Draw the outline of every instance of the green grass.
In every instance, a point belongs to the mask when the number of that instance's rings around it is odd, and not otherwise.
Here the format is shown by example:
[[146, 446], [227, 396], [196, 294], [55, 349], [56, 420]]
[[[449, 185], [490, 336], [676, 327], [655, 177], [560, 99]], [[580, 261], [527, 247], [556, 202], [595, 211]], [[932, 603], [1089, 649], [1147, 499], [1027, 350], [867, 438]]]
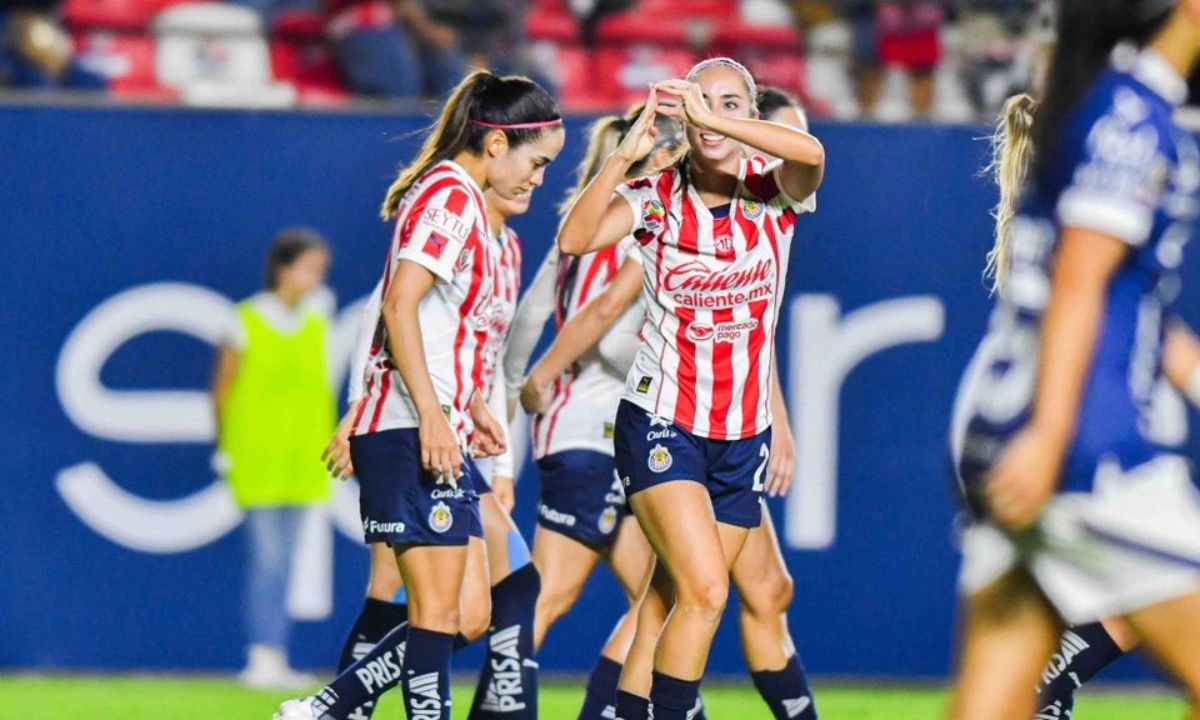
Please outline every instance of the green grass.
[[[0, 720], [266, 720], [287, 694], [251, 691], [226, 680], [179, 679], [124, 677], [42, 677], [0, 676]], [[934, 689], [910, 689], [837, 686], [822, 688], [818, 683], [818, 704], [823, 720], [908, 720], [941, 718], [946, 702], [946, 692]], [[1140, 720], [1183, 719], [1184, 704], [1172, 696], [1085, 692], [1080, 699], [1074, 716], [1080, 720]], [[749, 686], [711, 684], [704, 690], [709, 717], [715, 720], [770, 719], [765, 707]], [[566, 683], [545, 684], [540, 697], [543, 720], [574, 720], [581, 697], [581, 690]], [[404, 714], [397, 700], [388, 698], [376, 716], [380, 720], [400, 720]], [[471, 689], [456, 685], [455, 718], [465, 718]]]

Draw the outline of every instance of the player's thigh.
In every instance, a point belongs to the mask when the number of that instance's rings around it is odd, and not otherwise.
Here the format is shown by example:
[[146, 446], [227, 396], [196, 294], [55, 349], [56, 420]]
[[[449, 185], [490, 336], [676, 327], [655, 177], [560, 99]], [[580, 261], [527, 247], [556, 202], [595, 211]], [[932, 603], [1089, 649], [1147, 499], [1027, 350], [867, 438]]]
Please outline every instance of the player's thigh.
[[1200, 645], [1200, 592], [1195, 592], [1134, 612], [1127, 616], [1127, 620], [1152, 655], [1187, 687], [1194, 702], [1200, 702], [1200, 653], [1196, 652]]
[[403, 584], [394, 552], [383, 542], [369, 544], [370, 562], [370, 575], [367, 594], [371, 598], [392, 603]]
[[468, 544], [466, 565], [461, 596], [461, 631], [469, 640], [474, 640], [486, 633], [491, 619], [491, 582], [488, 558], [488, 550], [486, 542], [476, 537], [471, 537]]
[[429, 545], [425, 546], [407, 546], [396, 549], [396, 559], [408, 596], [412, 626], [447, 632], [456, 632], [459, 619], [459, 604], [468, 558], [468, 545]]
[[731, 577], [743, 603], [748, 609], [775, 612], [790, 603], [793, 583], [785, 564], [780, 545], [769, 513], [764, 506], [762, 525], [749, 530], [744, 545], [731, 570]]
[[534, 534], [533, 560], [541, 577], [541, 596], [552, 605], [560, 612], [565, 612], [576, 600], [600, 559], [600, 554], [594, 549], [574, 539], [539, 525]]
[[652, 569], [654, 554], [636, 518], [631, 515], [621, 521], [616, 540], [605, 554], [605, 559], [628, 596], [635, 601], [640, 595], [648, 581], [649, 574]]
[[[685, 480], [661, 483], [632, 495], [631, 504], [644, 532], [674, 584], [681, 601], [699, 593], [704, 595], [703, 600], [711, 601], [727, 583], [728, 572], [724, 548], [707, 489], [702, 483]], [[740, 543], [732, 531], [727, 542], [740, 550]]]
[[510, 554], [510, 534], [518, 532], [511, 518], [494, 494], [488, 493], [479, 498], [482, 523], [486, 543], [488, 563], [492, 582], [497, 583], [512, 572], [512, 558]]

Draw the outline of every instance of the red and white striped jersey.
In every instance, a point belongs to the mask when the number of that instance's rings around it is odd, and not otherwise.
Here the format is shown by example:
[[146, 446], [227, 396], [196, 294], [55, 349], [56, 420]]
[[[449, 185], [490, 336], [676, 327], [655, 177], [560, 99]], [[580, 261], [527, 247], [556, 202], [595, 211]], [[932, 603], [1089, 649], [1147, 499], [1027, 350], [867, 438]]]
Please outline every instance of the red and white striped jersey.
[[771, 424], [771, 367], [778, 310], [783, 299], [787, 264], [797, 216], [815, 210], [815, 195], [799, 202], [786, 194], [779, 179], [780, 161], [768, 164], [759, 156], [741, 162], [738, 185], [727, 213], [712, 213], [682, 170], [674, 167], [652, 177], [631, 181], [617, 190], [635, 212], [634, 234], [643, 261], [647, 312], [643, 344], [628, 375], [623, 397], [649, 412], [668, 419], [693, 434], [715, 440], [741, 440], [765, 431]]
[[485, 357], [483, 378], [486, 397], [490, 398], [497, 392], [504, 394], [502, 380], [498, 380], [498, 367], [502, 359], [516, 312], [521, 285], [522, 249], [518, 235], [508, 227], [503, 227], [497, 235], [500, 251], [494, 293], [494, 300], [489, 318], [490, 322], [490, 332], [487, 351]]
[[[421, 301], [418, 310], [426, 363], [437, 397], [464, 447], [472, 426], [468, 410], [473, 393], [483, 390], [500, 250], [490, 230], [483, 195], [467, 171], [449, 160], [436, 164], [408, 190], [398, 210], [395, 230], [379, 291], [381, 299], [386, 297], [400, 260], [418, 263], [437, 277], [434, 286]], [[358, 435], [390, 429], [419, 427], [419, 415], [390, 354], [386, 328], [381, 314], [377, 319], [364, 374], [365, 395], [354, 421], [353, 434]]]
[[[546, 413], [534, 417], [531, 424], [534, 457], [538, 459], [564, 450], [585, 449], [613, 455], [613, 423], [625, 379], [601, 360], [596, 348], [592, 348], [551, 385], [552, 398]], [[555, 264], [555, 326], [557, 332], [586, 305], [611, 285], [624, 261], [632, 255], [637, 258], [633, 237], [629, 237], [617, 245], [581, 256], [564, 256], [552, 250], [552, 260]]]

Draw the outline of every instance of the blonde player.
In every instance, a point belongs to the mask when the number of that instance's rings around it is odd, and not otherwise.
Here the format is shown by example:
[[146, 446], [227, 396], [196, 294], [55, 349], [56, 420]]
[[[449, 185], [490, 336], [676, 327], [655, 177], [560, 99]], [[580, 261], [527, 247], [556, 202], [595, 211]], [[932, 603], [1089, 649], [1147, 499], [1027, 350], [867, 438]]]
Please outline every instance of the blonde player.
[[483, 455], [496, 455], [505, 448], [503, 427], [486, 410], [484, 375], [500, 250], [489, 226], [482, 192], [492, 186], [503, 197], [514, 198], [542, 184], [545, 168], [563, 147], [561, 116], [552, 98], [533, 81], [479, 71], [460, 82], [416, 161], [393, 184], [384, 203], [384, 217], [396, 219], [396, 230], [381, 286], [381, 311], [366, 370], [366, 396], [357, 409], [351, 441], [352, 461], [360, 483], [360, 502], [367, 541], [391, 544], [408, 594], [410, 627], [392, 631], [373, 649], [315, 696], [283, 704], [276, 718], [345, 718], [373, 696], [379, 685], [401, 679], [408, 716], [449, 718], [449, 659], [462, 624], [460, 605], [469, 557], [479, 557], [483, 549], [475, 483], [464, 452], [471, 446]]
[[[812, 197], [823, 175], [824, 152], [819, 142], [802, 130], [754, 119], [755, 82], [743, 66], [724, 57], [697, 64], [686, 79], [660, 83], [651, 91], [645, 112], [570, 210], [557, 238], [561, 252], [578, 255], [611, 246], [632, 233], [642, 258], [648, 311], [642, 344], [629, 375], [616, 418], [615, 448], [618, 468], [635, 514], [661, 562], [641, 611], [633, 647], [623, 673], [616, 715], [627, 720], [646, 718], [651, 702], [656, 720], [685, 718], [695, 706], [708, 651], [727, 598], [729, 571], [744, 545], [749, 528], [759, 526], [771, 443], [771, 380], [774, 332], [796, 217], [815, 208]], [[691, 152], [678, 165], [655, 176], [625, 183], [626, 170], [653, 147], [655, 112], [685, 121]], [[759, 169], [743, 160], [743, 147], [782, 159]], [[652, 658], [653, 674], [633, 665], [634, 658]], [[676, 98], [676, 103], [659, 104], [659, 94]]]
[[[635, 521], [628, 515], [624, 494], [615, 472], [613, 456], [613, 425], [627, 362], [619, 357], [635, 345], [643, 314], [639, 306], [610, 333], [600, 332], [584, 351], [549, 372], [535, 373], [545, 405], [534, 410], [532, 426], [533, 451], [542, 484], [533, 556], [543, 581], [535, 622], [535, 643], [540, 647], [550, 627], [571, 608], [601, 558], [610, 566], [634, 608], [650, 562], [651, 551]], [[547, 319], [552, 315], [559, 330], [580, 321], [609, 329], [629, 304], [611, 302], [612, 297], [640, 291], [642, 269], [629, 241], [582, 257], [563, 256], [551, 249], [518, 311], [511, 346], [505, 358], [506, 375], [513, 394], [521, 386], [526, 366]], [[606, 643], [591, 677], [580, 717], [598, 719], [614, 697], [622, 663], [634, 631], [634, 613], [625, 614]], [[609, 116], [592, 124], [587, 152], [579, 167], [577, 184], [562, 207], [566, 210], [639, 117], [641, 107], [623, 117]], [[655, 146], [644, 161], [630, 169], [630, 175], [655, 172], [674, 163], [684, 140], [681, 124], [664, 117], [659, 122]], [[546, 371], [546, 359], [537, 366]]]

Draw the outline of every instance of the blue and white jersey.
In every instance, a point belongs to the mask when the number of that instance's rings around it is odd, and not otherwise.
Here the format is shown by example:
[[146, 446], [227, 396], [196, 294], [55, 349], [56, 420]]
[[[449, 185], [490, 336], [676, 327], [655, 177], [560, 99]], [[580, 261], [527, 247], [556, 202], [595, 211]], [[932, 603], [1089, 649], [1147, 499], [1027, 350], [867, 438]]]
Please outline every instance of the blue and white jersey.
[[1191, 236], [1200, 185], [1200, 155], [1192, 138], [1173, 123], [1174, 111], [1187, 95], [1186, 83], [1156, 52], [1122, 47], [1114, 53], [1112, 64], [1066, 119], [1052, 157], [1027, 184], [1022, 205], [1009, 231], [1010, 274], [1007, 289], [991, 315], [989, 326], [960, 392], [955, 443], [960, 478], [970, 487], [984, 478], [1010, 436], [1030, 419], [1035, 391], [1042, 321], [1051, 297], [1051, 275], [1058, 239], [1065, 228], [1081, 228], [1117, 238], [1129, 246], [1128, 257], [1112, 279], [1092, 369], [1085, 386], [1077, 429], [1060, 481], [1060, 491], [1090, 491], [1099, 463], [1113, 460], [1126, 469], [1150, 460], [1158, 451], [1149, 433], [1150, 406], [1161, 372], [1163, 317], [1177, 296], [1183, 247]]

